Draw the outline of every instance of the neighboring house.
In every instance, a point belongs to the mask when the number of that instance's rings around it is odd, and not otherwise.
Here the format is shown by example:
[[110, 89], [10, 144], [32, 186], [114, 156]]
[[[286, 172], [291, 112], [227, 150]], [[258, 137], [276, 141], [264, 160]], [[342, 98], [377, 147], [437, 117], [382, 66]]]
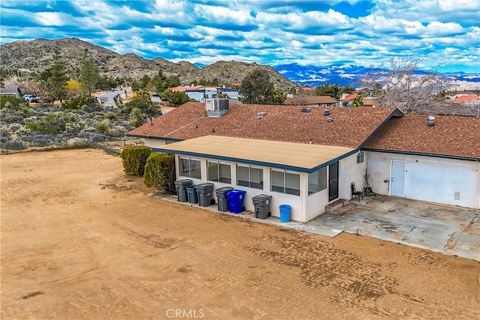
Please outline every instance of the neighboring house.
[[378, 97], [374, 97], [368, 96], [369, 97], [364, 97], [362, 101], [363, 101], [363, 106], [366, 107], [374, 107], [372, 108], [378, 107], [380, 106], [379, 101], [380, 100]]
[[299, 221], [307, 221], [323, 213], [327, 205], [339, 199], [351, 199], [351, 183], [355, 184], [357, 190], [362, 190], [366, 185], [367, 171], [369, 185], [378, 193], [476, 208], [480, 208], [480, 118], [456, 117], [437, 117], [435, 125], [428, 125], [426, 116], [405, 116], [398, 109], [370, 108], [305, 108], [297, 106], [253, 105], [232, 104], [221, 112], [207, 113], [203, 103], [186, 103], [171, 112], [129, 132], [130, 136], [145, 138], [145, 144], [160, 152], [168, 152], [176, 155], [177, 178], [190, 178], [197, 183], [210, 181], [217, 187], [230, 185], [247, 191], [246, 208], [253, 211], [252, 197], [260, 193], [272, 195], [272, 215], [279, 216], [279, 204], [290, 204], [292, 208], [292, 219]]
[[467, 96], [477, 96], [480, 92], [476, 91], [470, 91], [464, 90], [462, 91], [449, 91], [445, 92], [445, 97], [450, 100], [452, 101], [456, 99], [457, 98]]
[[340, 102], [345, 106], [351, 106], [353, 102], [358, 95], [357, 93], [353, 93], [349, 94], [345, 94], [345, 95], [341, 97]]
[[192, 85], [190, 86], [179, 86], [171, 88], [172, 91], [177, 92], [184, 92], [190, 99], [201, 102], [205, 101], [207, 99], [213, 98], [222, 93], [227, 95], [229, 99], [238, 100], [239, 98], [238, 90], [236, 89], [219, 87], [215, 87], [197, 86]]
[[463, 95], [455, 97], [452, 101], [454, 103], [460, 104], [463, 103], [474, 103], [478, 101], [480, 101], [480, 96], [476, 95]]
[[292, 105], [315, 106], [326, 107], [335, 106], [339, 106], [339, 101], [333, 97], [327, 96], [300, 95], [290, 95], [285, 99], [284, 105]]

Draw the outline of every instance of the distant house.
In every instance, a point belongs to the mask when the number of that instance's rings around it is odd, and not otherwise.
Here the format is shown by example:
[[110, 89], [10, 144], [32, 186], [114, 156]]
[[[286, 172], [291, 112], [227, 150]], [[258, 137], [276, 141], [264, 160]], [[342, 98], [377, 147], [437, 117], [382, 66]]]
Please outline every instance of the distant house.
[[439, 116], [435, 119], [424, 116], [407, 116], [397, 109], [375, 108], [306, 108], [299, 106], [252, 105], [232, 104], [219, 113], [210, 113], [204, 103], [186, 103], [171, 112], [133, 130], [127, 135], [145, 138], [145, 144], [155, 151], [175, 154], [177, 179], [189, 178], [195, 183], [212, 182], [215, 187], [231, 186], [247, 191], [245, 206], [249, 210], [253, 210], [252, 197], [259, 194], [272, 195], [272, 215], [279, 216], [279, 204], [288, 204], [292, 206], [292, 219], [299, 221], [307, 221], [325, 212], [325, 207], [340, 199], [352, 199], [352, 184], [358, 190], [363, 190], [367, 179], [374, 192], [387, 195], [475, 208], [480, 208], [480, 117]]
[[189, 86], [179, 86], [171, 88], [172, 91], [177, 92], [184, 92], [190, 99], [201, 102], [205, 101], [207, 99], [213, 98], [222, 93], [226, 95], [230, 99], [235, 100], [239, 100], [239, 93], [237, 89], [220, 87], [196, 86], [193, 85]]
[[366, 107], [376, 107], [380, 106], [379, 103], [379, 98], [375, 97], [367, 96], [369, 97], [364, 97], [362, 101], [363, 101], [363, 106]]
[[445, 92], [445, 97], [449, 100], [453, 101], [458, 98], [466, 96], [478, 96], [480, 93], [479, 91], [462, 90], [460, 91], [449, 91]]
[[476, 95], [461, 95], [456, 97], [451, 101], [454, 103], [460, 104], [463, 103], [471, 103], [480, 102], [480, 96]]
[[294, 105], [315, 106], [326, 107], [335, 106], [339, 106], [339, 101], [333, 97], [327, 96], [300, 95], [292, 95], [289, 97], [288, 95], [284, 103], [286, 105]]
[[349, 94], [345, 94], [341, 96], [340, 102], [341, 102], [343, 106], [351, 106], [353, 102], [358, 95], [357, 93], [353, 93]]

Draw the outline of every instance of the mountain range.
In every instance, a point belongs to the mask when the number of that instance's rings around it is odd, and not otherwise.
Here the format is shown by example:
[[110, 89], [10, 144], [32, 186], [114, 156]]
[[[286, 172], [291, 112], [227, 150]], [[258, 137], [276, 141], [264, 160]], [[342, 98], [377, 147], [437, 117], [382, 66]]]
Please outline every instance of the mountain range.
[[[146, 59], [132, 53], [122, 55], [100, 46], [75, 38], [64, 38], [55, 40], [39, 39], [28, 41], [17, 41], [0, 45], [0, 61], [3, 69], [18, 70], [29, 73], [37, 73], [43, 71], [52, 63], [54, 52], [58, 50], [68, 69], [74, 75], [78, 69], [82, 55], [86, 48], [97, 63], [102, 74], [117, 77], [124, 77], [137, 78], [147, 75], [153, 76], [160, 71], [167, 75], [179, 75], [181, 82], [187, 84], [199, 79], [216, 80], [220, 83], [228, 84], [242, 81], [248, 72], [256, 68], [263, 68], [269, 73], [272, 81], [276, 87], [283, 88], [295, 87], [299, 85], [312, 86], [317, 86], [327, 82], [334, 84], [359, 86], [360, 79], [366, 74], [373, 73], [383, 73], [387, 70], [377, 67], [367, 67], [355, 65], [348, 65], [334, 64], [326, 66], [302, 65], [293, 63], [273, 66], [234, 61], [220, 61], [207, 65], [200, 63], [191, 63], [187, 61], [173, 62], [160, 57], [153, 59]], [[465, 89], [480, 88], [480, 74], [464, 73], [444, 73], [442, 76]], [[417, 74], [423, 74], [428, 71], [418, 70]]]
[[[303, 65], [295, 64], [284, 64], [273, 66], [276, 70], [287, 78], [302, 85], [309, 86], [318, 86], [326, 82], [343, 86], [348, 85], [359, 86], [361, 78], [368, 74], [385, 74], [388, 70], [378, 67], [367, 67], [355, 65], [348, 65], [334, 64], [326, 66]], [[471, 83], [471, 87], [480, 87], [480, 73], [460, 73], [440, 73], [440, 76], [454, 83], [461, 84], [462, 82]], [[420, 75], [425, 74], [430, 71], [424, 70], [417, 70], [415, 74]]]
[[253, 69], [260, 68], [267, 70], [274, 85], [281, 88], [287, 88], [299, 85], [284, 77], [271, 66], [258, 64], [233, 61], [218, 61], [209, 65], [200, 65], [201, 68], [187, 61], [182, 61], [175, 63], [159, 57], [154, 59], [146, 59], [132, 53], [122, 55], [103, 47], [75, 38], [66, 38], [55, 40], [39, 39], [28, 41], [17, 41], [0, 45], [0, 60], [3, 69], [18, 70], [25, 73], [39, 73], [51, 65], [55, 51], [59, 51], [62, 59], [71, 73], [75, 74], [79, 67], [81, 58], [86, 48], [99, 67], [101, 73], [115, 77], [139, 78], [145, 75], [153, 76], [161, 71], [166, 75], [178, 75], [183, 83], [190, 83], [195, 80], [205, 79], [212, 80], [227, 84], [239, 82]]

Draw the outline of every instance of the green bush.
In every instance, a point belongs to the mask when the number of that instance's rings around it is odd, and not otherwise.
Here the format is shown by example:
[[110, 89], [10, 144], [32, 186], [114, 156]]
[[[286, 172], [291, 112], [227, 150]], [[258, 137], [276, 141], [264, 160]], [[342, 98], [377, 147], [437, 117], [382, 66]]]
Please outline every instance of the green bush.
[[94, 98], [83, 95], [81, 95], [73, 98], [69, 100], [64, 101], [62, 105], [62, 108], [67, 109], [79, 110], [83, 106], [85, 105], [90, 106], [94, 104], [95, 102]]
[[0, 96], [0, 109], [17, 110], [22, 109], [20, 108], [24, 107], [29, 105], [22, 99], [18, 97], [14, 96]]
[[144, 179], [144, 183], [146, 186], [155, 190], [163, 190], [171, 193], [174, 189], [175, 173], [175, 158], [173, 155], [162, 153], [152, 153], [148, 158], [145, 166]]
[[41, 118], [34, 120], [28, 120], [26, 124], [26, 128], [34, 132], [46, 134], [57, 134], [65, 131], [66, 124], [65, 114], [58, 112], [54, 112], [56, 113], [51, 113]]
[[143, 176], [144, 172], [145, 165], [148, 158], [152, 151], [151, 148], [144, 146], [126, 146], [122, 151], [122, 160], [124, 171], [127, 175]]
[[104, 119], [96, 125], [96, 130], [101, 133], [106, 135], [109, 129], [110, 123], [108, 119]]

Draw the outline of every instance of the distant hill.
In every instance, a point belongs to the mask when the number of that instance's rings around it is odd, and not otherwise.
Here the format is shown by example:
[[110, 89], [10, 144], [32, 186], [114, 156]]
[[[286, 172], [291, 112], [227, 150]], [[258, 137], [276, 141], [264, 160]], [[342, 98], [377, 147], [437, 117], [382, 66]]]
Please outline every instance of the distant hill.
[[260, 67], [268, 70], [275, 85], [282, 88], [297, 86], [297, 84], [287, 79], [271, 67], [267, 66], [233, 61], [220, 61], [201, 68], [187, 61], [182, 61], [175, 63], [162, 58], [146, 59], [132, 53], [121, 55], [105, 48], [76, 38], [66, 38], [56, 40], [38, 39], [30, 41], [18, 41], [0, 45], [0, 59], [3, 69], [19, 70], [23, 72], [36, 73], [43, 71], [52, 63], [54, 52], [58, 50], [71, 73], [75, 74], [79, 67], [80, 58], [87, 48], [97, 63], [102, 74], [106, 74], [115, 77], [126, 77], [139, 78], [145, 75], [153, 76], [160, 70], [167, 75], [179, 75], [182, 82], [186, 84], [199, 79], [216, 80], [225, 84], [242, 81], [246, 74], [255, 68]]

